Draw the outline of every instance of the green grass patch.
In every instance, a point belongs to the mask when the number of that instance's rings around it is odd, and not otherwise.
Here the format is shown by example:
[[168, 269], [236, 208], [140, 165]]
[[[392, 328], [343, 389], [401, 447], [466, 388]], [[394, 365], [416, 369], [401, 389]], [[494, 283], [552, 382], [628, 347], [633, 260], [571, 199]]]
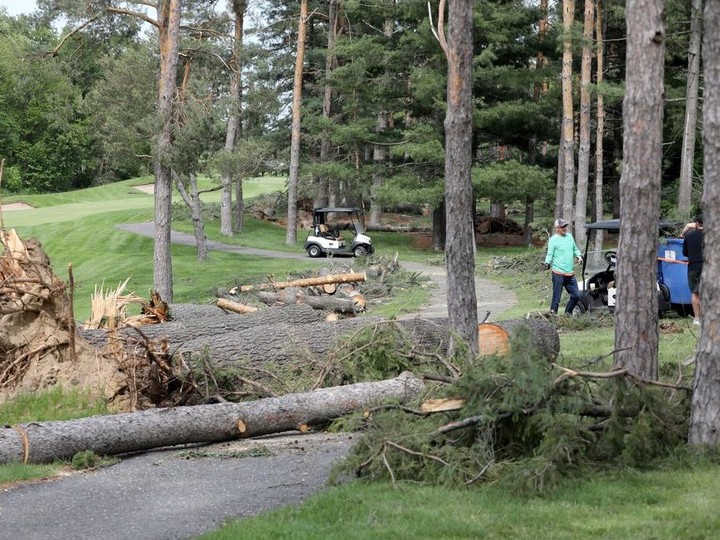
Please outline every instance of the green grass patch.
[[516, 538], [557, 539], [595, 538], [602, 539], [633, 538], [643, 539], [714, 538], [720, 525], [720, 515], [714, 510], [720, 500], [720, 477], [715, 466], [707, 465], [680, 470], [607, 474], [563, 488], [546, 497], [528, 498], [513, 496], [498, 488], [466, 489], [446, 489], [401, 485], [353, 483], [334, 488], [314, 497], [301, 506], [283, 509], [258, 517], [235, 522], [202, 537], [206, 540], [257, 538], [392, 539]]
[[59, 464], [40, 465], [15, 463], [13, 464], [0, 465], [0, 486], [5, 487], [12, 484], [52, 477], [56, 475], [59, 468]]
[[77, 390], [68, 390], [61, 388], [54, 388], [46, 391], [39, 391], [20, 395], [0, 406], [0, 424], [8, 425], [38, 421], [44, 421], [67, 420], [86, 417], [98, 414], [104, 414], [108, 412], [103, 400], [91, 397], [88, 393]]

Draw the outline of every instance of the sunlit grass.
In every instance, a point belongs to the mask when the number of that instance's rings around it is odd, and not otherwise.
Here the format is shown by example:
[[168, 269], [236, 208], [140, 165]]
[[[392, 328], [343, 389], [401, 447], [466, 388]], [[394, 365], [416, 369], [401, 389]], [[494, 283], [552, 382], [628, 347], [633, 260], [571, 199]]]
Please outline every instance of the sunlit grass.
[[715, 538], [720, 526], [720, 516], [714, 509], [720, 501], [720, 475], [713, 465], [700, 465], [695, 468], [642, 473], [630, 471], [599, 476], [561, 489], [549, 496], [527, 499], [489, 486], [456, 490], [405, 485], [396, 487], [386, 484], [353, 483], [326, 491], [300, 506], [282, 509], [259, 517], [237, 521], [202, 537], [206, 540], [272, 538], [322, 539], [428, 539], [523, 538], [546, 539], [637, 539]]

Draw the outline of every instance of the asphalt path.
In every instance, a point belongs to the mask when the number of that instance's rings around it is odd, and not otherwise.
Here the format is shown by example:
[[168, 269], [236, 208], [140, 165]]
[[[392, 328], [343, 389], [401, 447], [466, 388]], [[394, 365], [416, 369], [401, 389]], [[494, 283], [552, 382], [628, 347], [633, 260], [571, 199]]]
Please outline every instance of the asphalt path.
[[[44, 481], [20, 484], [0, 490], [0, 540], [61, 540], [96, 539], [111, 540], [140, 539], [149, 540], [190, 539], [218, 528], [224, 521], [252, 516], [278, 507], [297, 504], [326, 486], [332, 466], [346, 455], [352, 444], [352, 436], [345, 434], [312, 433], [303, 435], [292, 433], [204, 446], [164, 449], [123, 457], [119, 463], [109, 467], [73, 473]], [[444, 267], [401, 262], [403, 268], [428, 275], [437, 285], [429, 290], [431, 300], [418, 312], [404, 317], [447, 317], [447, 282]], [[515, 303], [515, 296], [491, 280], [477, 279], [476, 286], [480, 318], [488, 311], [493, 319]], [[306, 255], [249, 248], [210, 241], [208, 248], [244, 254], [309, 260]], [[153, 224], [120, 225], [123, 230], [153, 237]], [[192, 235], [172, 232], [172, 243], [195, 245]]]

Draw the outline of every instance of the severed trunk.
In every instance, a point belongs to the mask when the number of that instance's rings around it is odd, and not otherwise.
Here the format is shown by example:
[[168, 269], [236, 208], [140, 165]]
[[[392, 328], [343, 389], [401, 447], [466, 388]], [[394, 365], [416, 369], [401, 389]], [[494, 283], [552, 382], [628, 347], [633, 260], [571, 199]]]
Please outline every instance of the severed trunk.
[[113, 455], [181, 444], [225, 441], [293, 430], [306, 431], [308, 426], [327, 424], [331, 420], [386, 401], [407, 402], [423, 389], [422, 380], [409, 373], [404, 373], [396, 378], [377, 382], [353, 384], [243, 403], [229, 403], [158, 409], [65, 421], [23, 424], [0, 429], [0, 464], [13, 462], [44, 463], [70, 458], [78, 452], [90, 450], [100, 455]]

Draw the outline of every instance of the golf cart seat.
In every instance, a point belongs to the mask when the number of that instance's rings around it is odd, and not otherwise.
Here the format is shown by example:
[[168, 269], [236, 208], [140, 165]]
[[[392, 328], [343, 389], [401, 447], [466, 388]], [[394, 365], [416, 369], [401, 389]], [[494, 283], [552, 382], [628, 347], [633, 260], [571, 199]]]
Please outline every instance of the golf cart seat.
[[318, 225], [318, 235], [324, 238], [335, 240], [336, 238], [335, 234], [333, 234], [333, 231], [325, 224], [322, 224]]

